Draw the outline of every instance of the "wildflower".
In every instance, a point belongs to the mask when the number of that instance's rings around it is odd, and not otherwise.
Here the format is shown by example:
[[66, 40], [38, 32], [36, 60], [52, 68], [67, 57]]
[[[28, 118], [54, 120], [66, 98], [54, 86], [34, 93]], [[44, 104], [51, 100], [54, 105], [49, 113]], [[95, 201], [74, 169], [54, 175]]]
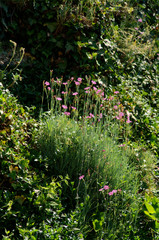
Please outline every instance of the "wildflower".
[[47, 80], [45, 83], [46, 86], [49, 86], [50, 84]]
[[92, 87], [94, 88], [92, 89], [96, 91], [98, 89], [96, 87]]
[[79, 94], [77, 92], [73, 92], [75, 93], [73, 93], [71, 94], [75, 96]]
[[80, 78], [76, 79], [80, 82], [82, 81], [82, 78], [78, 77]]
[[91, 115], [89, 116], [94, 118], [94, 115], [92, 113], [88, 114]]
[[90, 91], [85, 91], [85, 93], [90, 93]]
[[99, 191], [103, 191], [103, 188], [102, 188], [100, 189], [99, 190]]
[[80, 85], [80, 82], [76, 81], [74, 81], [75, 83], [75, 85]]
[[63, 85], [67, 85], [68, 83], [67, 82], [63, 82]]
[[57, 84], [60, 84], [62, 82], [57, 80], [57, 82], [56, 80]]
[[123, 190], [119, 189], [118, 188], [118, 192], [121, 192]]
[[91, 87], [88, 87], [84, 88], [84, 90], [89, 90], [90, 88]]
[[116, 191], [118, 190], [113, 190], [113, 192], [112, 190], [113, 194], [118, 192]]
[[103, 188], [104, 190], [108, 190], [109, 188], [108, 184], [107, 186], [106, 184]]
[[72, 109], [76, 110], [76, 107], [71, 106]]
[[119, 147], [124, 147], [125, 145], [126, 144], [123, 144], [119, 145]]
[[103, 152], [105, 152], [104, 148], [102, 151]]
[[79, 180], [83, 179], [84, 177], [84, 175], [81, 175], [79, 178]]
[[55, 98], [59, 101], [62, 101], [62, 98], [59, 97]]
[[74, 79], [74, 77], [71, 77], [72, 82]]
[[118, 109], [118, 106], [116, 104], [113, 108], [116, 110]]
[[114, 94], [118, 94], [119, 92], [120, 91], [115, 91]]
[[64, 112], [65, 115], [68, 116], [70, 115], [70, 112]]
[[65, 94], [69, 93], [67, 92], [61, 91], [63, 92], [60, 93]]
[[96, 82], [95, 81], [91, 81], [93, 85], [96, 85]]
[[108, 194], [109, 196], [113, 195], [113, 192], [109, 192]]
[[138, 22], [142, 22], [142, 21], [141, 17], [139, 20], [138, 18]]
[[138, 30], [138, 28], [136, 27], [133, 29]]
[[119, 118], [121, 119], [124, 115], [124, 113], [123, 112], [119, 112]]
[[126, 123], [131, 123], [133, 121], [130, 121], [130, 114], [127, 110], [127, 119]]
[[50, 86], [49, 88], [48, 86], [48, 90], [51, 90]]
[[102, 112], [101, 114], [100, 112], [100, 118], [104, 117], [103, 116]]
[[96, 91], [97, 94], [101, 92], [103, 90], [100, 89]]
[[100, 107], [103, 107], [103, 104], [101, 104]]
[[66, 105], [62, 105], [62, 108], [67, 109], [67, 106]]
[[91, 116], [86, 116], [87, 120], [89, 118], [90, 120]]

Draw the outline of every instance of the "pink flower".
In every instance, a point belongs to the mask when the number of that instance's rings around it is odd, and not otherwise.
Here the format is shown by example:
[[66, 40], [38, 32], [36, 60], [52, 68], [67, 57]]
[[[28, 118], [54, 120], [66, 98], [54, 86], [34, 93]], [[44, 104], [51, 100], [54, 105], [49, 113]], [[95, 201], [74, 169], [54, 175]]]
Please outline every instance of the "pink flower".
[[119, 118], [121, 119], [124, 115], [124, 113], [123, 112], [119, 112]]
[[104, 92], [103, 93], [102, 91], [101, 96], [104, 97]]
[[121, 192], [123, 190], [119, 189], [118, 188], [118, 192]]
[[85, 93], [90, 93], [90, 91], [85, 91]]
[[65, 115], [68, 116], [70, 115], [70, 112], [64, 112]]
[[116, 191], [118, 190], [113, 190], [113, 192], [112, 190], [113, 194], [118, 192]]
[[75, 96], [79, 94], [77, 92], [73, 92], [75, 93], [73, 93], [71, 94]]
[[96, 91], [98, 89], [96, 87], [92, 87], [94, 88], [92, 89]]
[[80, 85], [80, 82], [76, 81], [74, 81], [75, 83], [75, 85]]
[[116, 110], [118, 109], [118, 106], [116, 104], [113, 108]]
[[130, 121], [130, 117], [128, 115], [126, 123], [131, 123], [133, 121]]
[[90, 120], [91, 116], [86, 116], [87, 120], [89, 118]]
[[138, 30], [138, 28], [136, 27], [133, 29]]
[[74, 79], [74, 77], [71, 77], [72, 82]]
[[130, 121], [130, 113], [127, 112], [127, 119], [126, 123], [131, 123], [133, 121]]
[[138, 18], [138, 22], [142, 22], [142, 21], [141, 17], [139, 20]]
[[114, 94], [118, 94], [119, 92], [120, 91], [115, 91]]
[[99, 191], [103, 191], [103, 188], [102, 188], [100, 189], [99, 190]]
[[109, 196], [113, 195], [113, 192], [109, 192], [108, 194]]
[[81, 175], [79, 178], [79, 180], [83, 179], [84, 177], [84, 175]]
[[94, 115], [92, 113], [88, 114], [91, 115], [89, 116], [94, 118]]
[[105, 152], [104, 148], [102, 151], [103, 152]]
[[62, 105], [62, 108], [67, 109], [67, 106], [66, 105]]
[[108, 184], [107, 186], [106, 184], [103, 188], [104, 190], [108, 190], [109, 188]]
[[103, 90], [100, 89], [96, 91], [97, 94], [101, 92]]
[[71, 106], [72, 109], [76, 110], [76, 107]]
[[49, 88], [48, 86], [48, 90], [51, 90], [50, 86]]
[[84, 90], [89, 90], [90, 88], [91, 87], [88, 87], [84, 88]]
[[67, 85], [68, 83], [67, 82], [63, 82], [63, 85]]
[[119, 145], [119, 147], [124, 147], [125, 145], [126, 144], [123, 144]]
[[96, 85], [96, 82], [95, 81], [91, 81], [93, 85]]
[[76, 79], [80, 82], [82, 81], [82, 78], [80, 78]]
[[45, 83], [46, 86], [49, 86], [50, 84], [47, 80]]
[[102, 112], [101, 114], [100, 112], [100, 118], [104, 117], [103, 116]]
[[63, 94], [67, 94], [67, 92], [62, 91], [61, 93]]
[[59, 97], [55, 98], [59, 101], [62, 101], [62, 98]]

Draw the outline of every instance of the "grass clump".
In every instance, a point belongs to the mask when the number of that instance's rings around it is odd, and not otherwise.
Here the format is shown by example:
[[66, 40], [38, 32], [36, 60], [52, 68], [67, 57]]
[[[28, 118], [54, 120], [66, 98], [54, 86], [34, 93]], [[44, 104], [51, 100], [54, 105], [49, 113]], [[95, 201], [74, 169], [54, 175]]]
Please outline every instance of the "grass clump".
[[[65, 82], [61, 79], [54, 79], [51, 74], [51, 82], [44, 82], [44, 90], [49, 103], [50, 111], [42, 118], [39, 139], [39, 146], [44, 160], [42, 162], [46, 175], [57, 177], [61, 175], [64, 177], [68, 174], [71, 181], [74, 182], [75, 189], [72, 193], [68, 187], [64, 186], [64, 192], [67, 193], [64, 202], [71, 210], [74, 204], [78, 206], [82, 205], [84, 208], [81, 214], [86, 225], [90, 226], [88, 237], [96, 236], [99, 239], [125, 239], [128, 235], [132, 234], [134, 240], [138, 233], [137, 225], [140, 208], [142, 204], [142, 197], [145, 190], [152, 187], [145, 184], [150, 177], [150, 170], [149, 166], [155, 162], [155, 158], [150, 160], [149, 155], [143, 154], [139, 154], [137, 159], [140, 163], [135, 163], [135, 152], [128, 144], [130, 132], [131, 133], [132, 116], [120, 101], [120, 96], [118, 91], [114, 91], [112, 95], [106, 96], [103, 87], [96, 82], [87, 77], [87, 85], [83, 90], [79, 89], [82, 81], [81, 77], [76, 80], [72, 78]], [[144, 175], [145, 185], [143, 187], [140, 180]], [[134, 155], [132, 157], [131, 151]], [[72, 203], [72, 205], [66, 202]]]

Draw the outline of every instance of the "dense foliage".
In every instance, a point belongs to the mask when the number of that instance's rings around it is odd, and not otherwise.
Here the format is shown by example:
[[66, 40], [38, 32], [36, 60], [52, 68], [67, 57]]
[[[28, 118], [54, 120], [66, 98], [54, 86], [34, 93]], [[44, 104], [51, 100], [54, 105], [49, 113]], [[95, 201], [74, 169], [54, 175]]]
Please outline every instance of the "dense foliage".
[[159, 39], [158, 11], [159, 2], [155, 0], [136, 0], [120, 1], [112, 0], [106, 1], [100, 0], [72, 1], [62, 0], [1, 0], [0, 5], [0, 170], [0, 239], [7, 239], [106, 239], [157, 240], [159, 229], [159, 203], [158, 199], [159, 145]]

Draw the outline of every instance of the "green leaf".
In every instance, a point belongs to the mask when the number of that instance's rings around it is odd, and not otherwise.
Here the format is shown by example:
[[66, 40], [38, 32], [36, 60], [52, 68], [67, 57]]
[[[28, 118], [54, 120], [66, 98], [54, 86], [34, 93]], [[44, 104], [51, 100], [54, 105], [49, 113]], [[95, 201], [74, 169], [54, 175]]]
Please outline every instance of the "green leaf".
[[150, 214], [154, 214], [155, 212], [155, 211], [153, 207], [153, 206], [146, 202], [145, 201], [145, 205], [147, 209]]

